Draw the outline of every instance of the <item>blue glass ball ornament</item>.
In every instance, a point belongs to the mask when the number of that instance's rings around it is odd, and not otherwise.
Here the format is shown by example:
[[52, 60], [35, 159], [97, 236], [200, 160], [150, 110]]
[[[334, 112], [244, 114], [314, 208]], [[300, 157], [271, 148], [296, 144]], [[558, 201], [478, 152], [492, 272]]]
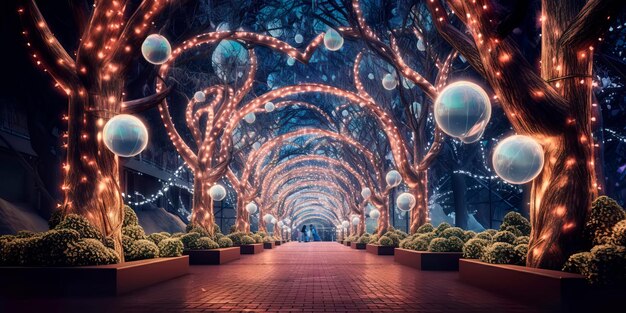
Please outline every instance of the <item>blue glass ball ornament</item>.
[[303, 42], [303, 36], [300, 34], [296, 34], [294, 38], [295, 42], [299, 44]]
[[331, 51], [335, 51], [339, 50], [343, 46], [344, 40], [342, 36], [335, 30], [331, 28], [325, 33], [324, 38], [324, 44], [327, 49]]
[[390, 170], [386, 175], [385, 179], [387, 183], [390, 187], [395, 187], [399, 185], [402, 181], [402, 177], [400, 173], [396, 170]]
[[399, 210], [404, 211], [408, 211], [415, 207], [416, 203], [416, 197], [409, 193], [402, 193], [397, 197], [396, 201], [396, 205]]
[[383, 77], [382, 82], [383, 87], [387, 90], [392, 90], [397, 87], [398, 82], [395, 77], [390, 73], [388, 73]]
[[148, 144], [148, 132], [146, 127], [140, 119], [134, 116], [126, 114], [121, 114], [112, 118], [104, 125], [103, 132], [103, 141], [106, 147], [117, 156], [124, 157], [132, 157], [142, 152]]
[[544, 152], [543, 148], [536, 140], [531, 137], [522, 135], [514, 135], [499, 142], [495, 149], [492, 158], [493, 166], [496, 174], [504, 180], [512, 184], [523, 184], [529, 182], [537, 177], [543, 168], [544, 162]]
[[171, 46], [169, 42], [164, 36], [157, 34], [148, 35], [142, 44], [141, 51], [143, 56], [148, 62], [152, 64], [159, 65], [165, 63], [170, 58], [172, 51]]
[[442, 131], [451, 136], [460, 139], [467, 138], [475, 141], [481, 138], [479, 134], [483, 132], [489, 121], [491, 114], [491, 104], [487, 93], [479, 86], [473, 83], [465, 81], [460, 81], [451, 84], [444, 88], [436, 99], [434, 106], [434, 113], [435, 121]]
[[225, 198], [227, 193], [225, 188], [222, 186], [218, 184], [216, 184], [209, 189], [209, 193], [212, 199], [216, 201], [221, 201]]
[[248, 61], [248, 52], [245, 47], [236, 41], [230, 40], [221, 40], [213, 52], [211, 58], [213, 68], [218, 77], [227, 82], [234, 81], [239, 75], [243, 76], [243, 71], [245, 68]]

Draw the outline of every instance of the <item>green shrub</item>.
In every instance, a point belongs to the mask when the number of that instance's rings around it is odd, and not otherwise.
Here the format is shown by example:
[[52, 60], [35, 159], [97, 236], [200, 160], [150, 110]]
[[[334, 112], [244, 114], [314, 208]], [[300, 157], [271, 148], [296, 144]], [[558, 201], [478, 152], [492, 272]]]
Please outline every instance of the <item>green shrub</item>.
[[169, 238], [169, 236], [164, 235], [160, 233], [153, 233], [148, 236], [147, 239], [153, 242], [157, 245], [163, 240]]
[[174, 233], [169, 237], [172, 238], [179, 238], [183, 236], [184, 235], [186, 234], [181, 232], [180, 232], [176, 232]]
[[273, 242], [275, 241], [273, 237], [267, 236], [263, 238], [263, 240], [264, 244], [266, 242], [268, 243]]
[[232, 247], [233, 245], [233, 243], [231, 239], [225, 236], [221, 238], [219, 238], [217, 242], [220, 248], [225, 248]]
[[612, 228], [620, 221], [626, 219], [626, 213], [622, 207], [611, 198], [605, 196], [601, 196], [592, 202], [592, 206], [590, 214], [585, 225], [585, 234], [594, 245], [602, 244], [602, 237], [611, 237], [612, 233]]
[[127, 236], [133, 239], [133, 240], [137, 240], [146, 239], [145, 233], [142, 227], [140, 226], [128, 226], [122, 228], [122, 235]]
[[446, 238], [442, 238], [438, 237], [433, 239], [432, 239], [429, 245], [428, 250], [428, 251], [435, 252], [447, 252], [448, 250], [448, 242]]
[[397, 229], [392, 232], [394, 233], [398, 236], [400, 240], [404, 239], [408, 237], [408, 234], [405, 232], [401, 230], [400, 230]]
[[488, 233], [489, 235], [494, 236], [498, 231], [494, 229], [486, 229], [484, 232]]
[[255, 243], [255, 241], [251, 236], [245, 235], [241, 237], [241, 245], [250, 245]]
[[200, 234], [195, 232], [191, 232], [180, 237], [181, 242], [183, 243], [184, 247], [185, 250], [198, 249], [197, 244], [197, 240], [202, 237], [201, 236]]
[[592, 256], [590, 252], [582, 252], [571, 255], [566, 262], [562, 270], [568, 272], [580, 274], [588, 278], [589, 274], [589, 267]]
[[379, 238], [380, 237], [376, 234], [374, 234], [370, 236], [370, 239], [369, 244], [378, 244]]
[[135, 240], [127, 236], [122, 236], [122, 243], [123, 251], [125, 256], [129, 254], [130, 254], [132, 244], [133, 244]]
[[617, 245], [624, 246], [626, 246], [626, 220], [622, 220], [614, 225], [613, 227], [612, 242]]
[[159, 255], [162, 257], [174, 257], [181, 256], [183, 252], [184, 248], [183, 244], [180, 239], [174, 238], [167, 238], [162, 240], [158, 243]]
[[490, 241], [493, 239], [491, 234], [487, 232], [483, 231], [485, 232], [481, 232], [476, 235], [475, 238], [481, 239], [485, 240]]
[[423, 225], [422, 225], [417, 229], [416, 233], [429, 233], [434, 231], [435, 229], [432, 224], [428, 223], [427, 223]]
[[108, 248], [115, 250], [115, 242], [113, 238], [111, 237], [107, 237], [103, 239], [103, 244]]
[[80, 234], [80, 238], [83, 239], [89, 238], [96, 239], [100, 239], [103, 237], [101, 233], [83, 217], [75, 214], [68, 214], [54, 229], [71, 229], [75, 230]]
[[513, 226], [506, 226], [503, 230], [501, 227], [501, 231], [508, 231], [515, 235], [516, 237], [521, 236], [523, 236], [523, 233], [517, 228]]
[[29, 230], [21, 230], [17, 232], [15, 236], [18, 238], [30, 238], [39, 236], [39, 234]]
[[119, 263], [119, 258], [115, 251], [104, 246], [101, 241], [90, 238], [85, 238], [71, 244], [66, 249], [65, 253], [67, 260], [67, 264], [73, 266], [99, 265]]
[[429, 232], [431, 233], [427, 233], [419, 234], [416, 238], [416, 239], [420, 239], [425, 241], [429, 244], [435, 237], [436, 239], [436, 234], [433, 232]]
[[529, 237], [527, 236], [519, 236], [514, 240], [513, 245], [517, 245], [524, 244], [528, 245], [529, 243]]
[[496, 242], [502, 242], [512, 244], [515, 242], [516, 236], [512, 233], [508, 231], [498, 231], [493, 237], [493, 241]]
[[398, 247], [400, 242], [400, 236], [394, 232], [389, 232], [385, 235], [383, 236], [387, 237], [392, 240], [393, 244], [393, 246]]
[[54, 229], [64, 218], [65, 217], [63, 211], [61, 210], [55, 210], [51, 215], [51, 216], [48, 222], [49, 229]]
[[130, 247], [128, 254], [124, 254], [127, 261], [139, 260], [155, 258], [159, 256], [159, 251], [158, 246], [151, 241], [145, 239], [141, 239], [133, 242]]
[[390, 238], [386, 236], [381, 236], [379, 240], [378, 241], [378, 245], [385, 246], [394, 246], [394, 241]]
[[[58, 230], [51, 230], [43, 234], [38, 241], [39, 248], [37, 247], [39, 253], [35, 253], [41, 258], [37, 263], [40, 265], [65, 265], [68, 263], [65, 256], [65, 251], [71, 243], [75, 243], [79, 240], [80, 235], [77, 231], [69, 229], [60, 229]], [[33, 251], [29, 252], [33, 254]]]
[[365, 244], [369, 243], [369, 241], [371, 237], [371, 235], [367, 233], [364, 233], [362, 236], [361, 235], [357, 241], [358, 243]]
[[428, 242], [425, 240], [418, 238], [416, 239], [415, 239], [411, 242], [411, 246], [413, 246], [413, 250], [420, 251], [428, 251], [429, 246], [429, 242]]
[[490, 244], [490, 241], [484, 239], [476, 238], [472, 238], [465, 243], [462, 249], [463, 253], [463, 258], [470, 259], [480, 259], [483, 253], [484, 248]]
[[515, 251], [517, 252], [518, 256], [518, 265], [525, 265], [526, 263], [526, 259], [528, 252], [528, 244], [519, 244], [515, 246]]
[[255, 242], [256, 243], [263, 243], [263, 237], [259, 236], [261, 235], [255, 234], [251, 236]]
[[518, 264], [519, 260], [519, 256], [512, 244], [503, 242], [496, 242], [491, 245], [485, 248], [482, 255], [480, 260], [484, 262], [495, 264]]
[[127, 205], [124, 205], [123, 210], [124, 214], [123, 219], [123, 227], [135, 226], [139, 226], [138, 219], [138, 218], [135, 212], [132, 208]]
[[215, 233], [213, 237], [214, 241], [216, 241], [224, 237], [225, 237], [225, 235], [221, 233]]
[[588, 279], [592, 284], [599, 285], [616, 285], [626, 283], [626, 248], [622, 246], [604, 244], [596, 246], [591, 249], [591, 257], [589, 261], [588, 274]]
[[436, 236], [439, 237], [440, 237], [444, 230], [448, 229], [448, 228], [452, 227], [451, 225], [445, 222], [444, 222], [439, 225], [438, 225], [434, 231]]
[[[529, 221], [520, 214], [516, 212], [508, 212], [505, 216], [501, 225], [500, 230], [507, 230], [512, 231], [507, 227], [513, 227], [517, 229], [522, 235], [526, 236], [530, 235], [531, 230], [531, 226]], [[514, 231], [511, 232], [515, 233]]]
[[440, 237], [445, 238], [449, 238], [454, 236], [459, 238], [463, 238], [464, 234], [464, 230], [458, 227], [451, 227], [444, 229], [441, 233]]
[[219, 245], [214, 241], [208, 237], [202, 237], [196, 240], [196, 249], [206, 250], [207, 249], [218, 249]]
[[476, 236], [476, 232], [468, 230], [469, 231], [464, 231], [464, 232], [462, 237], [460, 237], [465, 243]]
[[243, 236], [246, 236], [246, 233], [240, 232], [235, 232], [228, 235], [226, 236], [232, 240], [234, 246], [238, 246], [242, 245], [242, 243], [241, 241]]
[[[196, 225], [190, 228], [189, 225], [186, 227], [187, 233], [197, 233], [201, 235], [201, 237], [209, 237], [209, 232], [204, 228], [198, 225]], [[192, 225], [191, 223], [190, 225]]]

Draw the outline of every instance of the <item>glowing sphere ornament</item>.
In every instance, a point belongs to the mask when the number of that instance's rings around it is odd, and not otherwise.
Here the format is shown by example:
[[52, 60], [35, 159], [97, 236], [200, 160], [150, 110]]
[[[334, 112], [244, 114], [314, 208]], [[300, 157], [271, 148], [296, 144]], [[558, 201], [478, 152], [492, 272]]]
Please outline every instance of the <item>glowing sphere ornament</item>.
[[294, 38], [295, 42], [299, 44], [303, 42], [303, 36], [300, 34], [296, 34]]
[[373, 219], [378, 219], [380, 216], [380, 211], [376, 209], [372, 209], [369, 213], [369, 217]]
[[373, 73], [369, 73], [368, 75], [368, 79], [373, 80], [375, 77]]
[[255, 122], [256, 121], [256, 117], [254, 113], [249, 113], [244, 116], [244, 120], [249, 124], [251, 124]]
[[259, 142], [255, 142], [252, 146], [252, 147], [254, 150], [258, 150], [260, 148], [261, 144]]
[[341, 224], [343, 228], [347, 228], [351, 225], [350, 224], [349, 222], [344, 220]]
[[263, 218], [263, 221], [268, 224], [271, 223], [274, 218], [271, 214], [267, 213], [269, 214], [265, 214]]
[[285, 218], [283, 221], [283, 222], [285, 225], [289, 225], [291, 224], [291, 220], [289, 218]]
[[426, 48], [423, 40], [421, 39], [422, 38], [418, 39], [417, 45], [417, 49], [422, 52], [426, 50]]
[[342, 115], [343, 117], [347, 117], [349, 114], [350, 113], [346, 110], [342, 110]]
[[278, 221], [277, 226], [280, 228], [284, 228], [284, 223], [282, 221]]
[[221, 40], [213, 52], [211, 57], [212, 65], [218, 77], [227, 82], [235, 81], [238, 75], [238, 71], [242, 76], [241, 70], [245, 68], [248, 62], [249, 55], [245, 47], [237, 41], [229, 40]]
[[165, 37], [158, 34], [151, 34], [146, 38], [142, 44], [141, 49], [142, 54], [146, 61], [152, 64], [159, 65], [165, 63], [170, 58], [172, 50], [169, 41]]
[[382, 82], [383, 87], [387, 90], [392, 90], [397, 87], [398, 82], [394, 76], [390, 73], [388, 73], [383, 77]]
[[390, 170], [386, 175], [385, 179], [389, 187], [395, 187], [399, 185], [402, 181], [402, 179], [401, 175], [398, 171], [394, 170]]
[[117, 156], [124, 157], [132, 157], [142, 152], [148, 144], [148, 132], [145, 126], [141, 120], [134, 116], [126, 114], [120, 114], [110, 119], [105, 125], [103, 129], [103, 141], [106, 147]]
[[530, 137], [521, 135], [514, 135], [503, 140], [496, 146], [492, 158], [493, 166], [497, 175], [507, 182], [514, 184], [524, 184], [536, 178], [542, 170], [544, 163], [544, 151], [541, 145], [534, 139]]
[[216, 201], [222, 201], [226, 196], [226, 189], [222, 186], [218, 184], [216, 184], [209, 189], [209, 193], [212, 199]]
[[253, 214], [257, 212], [258, 208], [258, 207], [255, 202], [251, 202], [247, 204], [245, 208], [246, 210], [249, 214]]
[[465, 81], [460, 81], [451, 84], [444, 88], [437, 98], [434, 105], [434, 114], [437, 125], [447, 134], [453, 137], [461, 139], [468, 137], [475, 141], [481, 137], [475, 138], [479, 133], [483, 132], [489, 121], [491, 114], [491, 104], [487, 93], [479, 86], [473, 83]]
[[287, 59], [287, 65], [292, 66], [295, 64], [295, 59], [290, 57], [290, 58]]
[[196, 102], [200, 103], [206, 101], [206, 96], [204, 92], [200, 91], [199, 91], [195, 93], [193, 97]]
[[267, 102], [264, 106], [266, 112], [271, 112], [275, 110], [275, 106], [274, 103], [270, 102]]
[[339, 50], [343, 46], [344, 40], [342, 36], [335, 30], [331, 28], [325, 33], [324, 38], [324, 44], [327, 49], [331, 51], [335, 51]]
[[396, 201], [396, 205], [399, 210], [404, 211], [408, 211], [412, 209], [416, 204], [416, 199], [412, 194], [408, 193], [402, 193], [397, 197]]
[[272, 218], [271, 223], [272, 224], [276, 224], [278, 222], [276, 218]]
[[371, 197], [372, 193], [370, 189], [371, 188], [366, 187], [362, 189], [361, 194], [363, 198], [367, 200], [368, 199]]
[[352, 220], [352, 225], [357, 226], [360, 222], [360, 218], [358, 217], [354, 217]]

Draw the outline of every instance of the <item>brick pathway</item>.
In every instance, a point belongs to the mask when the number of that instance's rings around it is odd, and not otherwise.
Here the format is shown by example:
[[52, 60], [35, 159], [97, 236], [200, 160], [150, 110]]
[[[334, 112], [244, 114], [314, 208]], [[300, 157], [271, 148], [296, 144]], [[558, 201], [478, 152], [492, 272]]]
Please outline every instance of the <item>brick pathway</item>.
[[40, 299], [0, 300], [0, 311], [14, 312], [148, 312], [379, 312], [538, 312], [539, 308], [516, 302], [460, 283], [457, 272], [422, 272], [394, 263], [393, 257], [371, 255], [362, 250], [354, 250], [333, 242], [313, 243], [301, 243], [293, 242], [266, 251], [258, 255], [242, 256], [241, 260], [220, 266], [192, 266], [189, 275], [115, 298]]

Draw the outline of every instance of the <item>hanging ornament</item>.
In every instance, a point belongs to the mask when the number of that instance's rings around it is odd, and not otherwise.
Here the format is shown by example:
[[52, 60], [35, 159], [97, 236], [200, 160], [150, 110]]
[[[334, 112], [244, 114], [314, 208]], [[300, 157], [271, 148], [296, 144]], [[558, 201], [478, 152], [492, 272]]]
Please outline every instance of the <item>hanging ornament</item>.
[[543, 168], [544, 162], [544, 151], [541, 145], [532, 137], [520, 135], [514, 135], [499, 142], [494, 151], [492, 159], [493, 166], [497, 175], [507, 182], [514, 184], [523, 184], [529, 182], [537, 177]]
[[194, 95], [193, 97], [195, 102], [201, 103], [205, 101], [206, 101], [206, 97], [205, 93], [201, 91], [197, 91]]
[[272, 218], [271, 223], [272, 224], [276, 224], [277, 223], [277, 219], [276, 218]]
[[421, 112], [422, 107], [420, 103], [418, 102], [413, 102], [412, 104], [412, 108], [414, 113], [416, 117], [417, 118], [419, 119]]
[[124, 157], [132, 157], [142, 152], [148, 144], [148, 132], [146, 127], [140, 119], [134, 116], [126, 114], [121, 114], [112, 118], [104, 125], [103, 132], [103, 141], [106, 147], [117, 156]]
[[303, 36], [300, 34], [296, 34], [294, 38], [295, 42], [299, 44], [303, 42]]
[[255, 122], [256, 121], [256, 117], [254, 113], [252, 112], [250, 113], [249, 113], [244, 116], [244, 120], [249, 124], [251, 124]]
[[342, 110], [342, 115], [343, 117], [347, 117], [349, 114], [350, 113], [346, 110]]
[[408, 211], [412, 209], [416, 204], [416, 199], [412, 194], [408, 193], [402, 193], [397, 197], [396, 201], [396, 205], [399, 210], [404, 211]]
[[361, 193], [362, 197], [366, 200], [370, 198], [372, 193], [370, 189], [371, 188], [366, 187], [362, 189]]
[[396, 170], [392, 170], [387, 173], [385, 178], [388, 185], [388, 186], [392, 188], [398, 186], [402, 181], [402, 177], [400, 173]]
[[352, 220], [352, 225], [357, 226], [360, 222], [360, 218], [358, 217], [354, 217]]
[[277, 224], [278, 227], [280, 228], [284, 228], [284, 223], [282, 221], [278, 221]]
[[468, 137], [474, 141], [478, 140], [477, 135], [483, 131], [488, 124], [491, 114], [491, 104], [487, 93], [479, 86], [473, 83], [465, 81], [460, 81], [451, 84], [444, 88], [437, 98], [434, 105], [434, 115], [437, 125], [447, 134], [453, 137], [458, 138]]
[[350, 224], [349, 222], [344, 220], [345, 221], [342, 221], [341, 225], [343, 228], [347, 228], [351, 225]]
[[152, 64], [159, 65], [165, 63], [170, 57], [172, 52], [170, 43], [165, 37], [158, 34], [152, 34], [148, 35], [142, 44], [141, 49], [142, 54], [146, 61]]
[[372, 209], [369, 213], [369, 217], [373, 219], [378, 219], [380, 216], [380, 211], [374, 208], [375, 209]]
[[287, 65], [292, 66], [295, 64], [295, 59], [290, 57], [287, 60]]
[[257, 212], [258, 207], [257, 207], [256, 203], [252, 202], [251, 202], [247, 204], [245, 208], [246, 210], [249, 214], [253, 214]]
[[383, 87], [387, 90], [392, 90], [396, 87], [398, 82], [397, 81], [395, 77], [390, 73], [387, 73], [383, 78], [382, 83]]
[[374, 74], [373, 73], [369, 73], [368, 76], [369, 79], [372, 80], [375, 78]]
[[267, 102], [264, 106], [266, 112], [271, 112], [275, 110], [275, 106], [274, 103], [270, 102]]
[[244, 67], [248, 62], [249, 55], [247, 50], [243, 45], [236, 41], [232, 40], [221, 40], [213, 52], [211, 58], [213, 68], [217, 76], [224, 81], [228, 82], [235, 81], [238, 75], [243, 76], [243, 72], [236, 70]]
[[422, 52], [426, 50], [425, 44], [423, 40], [421, 39], [423, 38], [419, 38], [417, 44], [417, 49]]
[[252, 147], [253, 147], [254, 150], [258, 150], [260, 148], [261, 144], [259, 142], [255, 142]]
[[266, 224], [270, 224], [274, 218], [271, 214], [270, 215], [269, 213], [264, 215], [263, 220]]
[[324, 44], [327, 49], [331, 51], [336, 51], [340, 49], [343, 45], [344, 41], [343, 37], [335, 30], [331, 28], [325, 33], [324, 38]]
[[216, 201], [222, 201], [226, 196], [226, 189], [222, 186], [218, 184], [216, 184], [209, 189], [209, 193], [211, 198]]

